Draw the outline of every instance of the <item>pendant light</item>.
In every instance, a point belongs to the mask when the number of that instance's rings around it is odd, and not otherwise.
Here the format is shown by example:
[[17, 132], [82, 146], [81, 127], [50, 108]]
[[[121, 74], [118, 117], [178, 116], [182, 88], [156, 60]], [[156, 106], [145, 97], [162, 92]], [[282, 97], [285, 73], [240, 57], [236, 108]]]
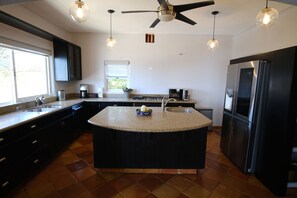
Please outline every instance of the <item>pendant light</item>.
[[217, 42], [219, 41], [214, 38], [215, 30], [215, 19], [216, 15], [220, 12], [216, 11], [214, 11], [210, 14], [214, 15], [213, 31], [213, 35], [212, 39], [211, 39], [207, 42], [208, 48], [213, 50], [217, 47], [219, 43]]
[[77, 22], [82, 22], [86, 21], [90, 14], [89, 8], [88, 7], [84, 2], [80, 0], [76, 0], [74, 4], [70, 7], [69, 12], [71, 16], [72, 19]]
[[277, 10], [273, 8], [268, 7], [268, 0], [266, 0], [266, 7], [259, 12], [256, 17], [256, 25], [260, 27], [267, 28], [273, 25], [278, 18], [279, 16], [279, 14]]
[[113, 47], [115, 45], [116, 41], [112, 36], [112, 14], [116, 11], [112, 10], [108, 10], [108, 13], [110, 13], [110, 33], [109, 37], [106, 41], [106, 43], [108, 47]]

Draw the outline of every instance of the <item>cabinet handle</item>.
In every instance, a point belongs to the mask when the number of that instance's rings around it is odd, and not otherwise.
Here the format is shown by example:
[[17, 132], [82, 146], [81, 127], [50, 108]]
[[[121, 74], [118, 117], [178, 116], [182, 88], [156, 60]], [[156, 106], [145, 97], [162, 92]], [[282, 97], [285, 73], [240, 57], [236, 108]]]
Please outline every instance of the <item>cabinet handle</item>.
[[0, 160], [0, 162], [2, 162], [6, 160], [6, 157], [2, 157]]
[[38, 143], [38, 140], [35, 140], [31, 143], [34, 144]]
[[7, 186], [9, 183], [8, 181], [7, 181], [3, 183], [2, 186], [3, 187]]
[[0, 138], [0, 142], [4, 141], [4, 138]]
[[32, 125], [31, 128], [31, 129], [36, 128], [36, 125]]
[[34, 160], [34, 164], [38, 163], [39, 161], [39, 159], [35, 159], [37, 160]]

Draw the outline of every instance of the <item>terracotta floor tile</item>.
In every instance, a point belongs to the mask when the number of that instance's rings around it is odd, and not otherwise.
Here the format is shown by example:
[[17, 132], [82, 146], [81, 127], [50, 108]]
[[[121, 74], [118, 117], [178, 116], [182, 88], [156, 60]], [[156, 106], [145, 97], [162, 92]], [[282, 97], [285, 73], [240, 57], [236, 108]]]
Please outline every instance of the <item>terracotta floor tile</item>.
[[125, 175], [122, 175], [110, 181], [109, 183], [119, 192], [125, 189], [135, 183], [133, 181], [129, 176], [130, 175], [123, 174]]
[[221, 184], [215, 189], [213, 197], [220, 197], [218, 196], [225, 197], [234, 197], [247, 198], [251, 198], [251, 197], [236, 190], [226, 186], [222, 184]]
[[222, 181], [222, 184], [230, 188], [235, 189], [243, 193], [252, 197], [270, 198], [275, 197], [272, 193], [267, 190], [262, 189], [243, 181], [239, 179], [228, 176]]
[[96, 174], [96, 170], [95, 172], [92, 168], [88, 167], [87, 167], [82, 169], [81, 169], [72, 173], [75, 178], [79, 181], [82, 181]]
[[175, 176], [168, 180], [166, 183], [172, 186], [181, 192], [182, 192], [188, 188], [188, 187], [192, 185], [192, 182], [191, 182], [185, 178], [181, 176], [177, 175], [178, 176]]
[[155, 195], [151, 194], [150, 194], [145, 197], [146, 198], [157, 198]]
[[140, 181], [137, 183], [139, 183], [143, 186], [149, 191], [151, 192], [162, 185], [164, 183], [162, 182], [158, 179], [152, 175], [150, 175]]
[[66, 165], [66, 167], [70, 170], [68, 171], [73, 172], [84, 168], [88, 166], [87, 163], [82, 160], [78, 160], [80, 161], [77, 161], [73, 163]]
[[119, 193], [114, 196], [111, 198], [126, 198], [124, 196]]
[[73, 163], [80, 160], [80, 158], [78, 156], [74, 155], [73, 156], [65, 157], [64, 157], [60, 159], [63, 163], [65, 165]]
[[56, 189], [59, 190], [69, 186], [78, 182], [77, 181], [71, 174], [67, 174], [62, 176], [51, 180], [51, 181]]
[[150, 194], [142, 185], [138, 184], [135, 184], [127, 188], [120, 193], [122, 193], [124, 197], [129, 198], [144, 198], [148, 196]]
[[132, 181], [137, 182], [147, 177], [149, 175], [147, 174], [135, 173], [132, 173], [128, 174]]
[[93, 152], [88, 150], [85, 151], [77, 154], [77, 156], [79, 156], [80, 158], [89, 157], [89, 156], [93, 157]]
[[58, 179], [64, 176], [65, 175], [70, 174], [70, 171], [64, 166], [62, 166], [58, 169], [56, 169], [52, 171], [50, 171], [48, 176], [47, 177], [49, 181], [54, 181], [52, 180]]
[[13, 198], [29, 198], [28, 194], [24, 188], [21, 189], [15, 192], [11, 195]]
[[64, 198], [82, 197], [91, 196], [90, 192], [88, 192], [86, 188], [80, 183], [76, 184], [74, 184], [63, 189], [58, 191], [59, 195]]
[[182, 193], [184, 194], [191, 198], [204, 198], [209, 197], [210, 193], [210, 192], [198, 185], [194, 184], [191, 186]]
[[242, 180], [248, 181], [250, 177], [249, 175], [244, 173], [237, 168], [232, 168], [228, 171], [228, 175]]
[[175, 175], [167, 174], [158, 174], [154, 176], [159, 179], [163, 182], [166, 182], [167, 181]]
[[217, 170], [221, 172], [227, 173], [230, 169], [230, 167], [219, 162], [215, 161], [210, 167]]
[[180, 194], [180, 195], [175, 198], [189, 198], [189, 197], [183, 194]]
[[89, 151], [87, 147], [83, 146], [79, 146], [81, 147], [70, 148], [70, 151], [75, 154], [76, 154], [76, 155], [84, 152]]
[[115, 172], [116, 173], [112, 172], [102, 172], [101, 174], [103, 178], [107, 181], [110, 181], [122, 175], [123, 175], [123, 173]]
[[72, 143], [69, 147], [70, 151], [71, 150], [75, 148], [81, 147], [82, 145], [82, 144], [76, 141]]
[[35, 187], [31, 186], [33, 187], [26, 187], [26, 192], [27, 190], [28, 195], [30, 198], [45, 197], [51, 194], [56, 192], [56, 190], [53, 185], [53, 184], [49, 182], [47, 183], [41, 183], [38, 185], [33, 186]]
[[177, 197], [180, 193], [179, 191], [172, 187], [167, 184], [164, 184], [159, 187], [160, 188], [155, 189], [152, 193], [159, 198], [173, 198]]
[[199, 185], [206, 189], [206, 190], [211, 191], [212, 191], [218, 186], [219, 182], [216, 181], [211, 179], [204, 175], [200, 175], [202, 176], [197, 177], [195, 181], [194, 182]]
[[98, 185], [102, 185], [106, 183], [106, 180], [100, 175], [96, 174], [82, 181], [82, 183], [88, 190], [95, 189], [93, 188], [100, 186]]
[[114, 196], [118, 194], [118, 193], [114, 187], [113, 187], [108, 183], [104, 183], [104, 184], [99, 186], [95, 188], [90, 191], [93, 196], [97, 198], [109, 198]]
[[223, 172], [220, 171], [210, 167], [211, 168], [209, 168], [202, 174], [205, 175], [209, 178], [214, 180], [218, 182], [221, 182], [226, 177], [227, 173]]

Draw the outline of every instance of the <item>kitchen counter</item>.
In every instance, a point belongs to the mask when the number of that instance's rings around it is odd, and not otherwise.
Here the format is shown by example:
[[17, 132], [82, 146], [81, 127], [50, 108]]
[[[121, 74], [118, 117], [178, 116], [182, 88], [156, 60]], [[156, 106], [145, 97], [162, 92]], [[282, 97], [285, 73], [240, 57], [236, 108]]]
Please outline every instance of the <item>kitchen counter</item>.
[[137, 107], [107, 107], [89, 120], [88, 122], [94, 125], [98, 126], [122, 131], [141, 132], [176, 132], [192, 130], [201, 128], [206, 127], [212, 124], [212, 121], [207, 118], [193, 108], [187, 107], [193, 111], [190, 113], [185, 113], [164, 111], [159, 107], [151, 107], [152, 111], [152, 116], [137, 116], [136, 111]]
[[[82, 102], [121, 102], [142, 103], [161, 103], [161, 100], [139, 100], [120, 98], [77, 98], [79, 99], [75, 99], [63, 101], [57, 101], [46, 104], [55, 105], [59, 105], [62, 107], [46, 112], [27, 112], [23, 110], [18, 111], [4, 114], [0, 115], [0, 132], [17, 126], [33, 120], [35, 119], [55, 112]], [[171, 103], [196, 104], [196, 102], [192, 100], [187, 100], [189, 101], [184, 101], [168, 102]]]

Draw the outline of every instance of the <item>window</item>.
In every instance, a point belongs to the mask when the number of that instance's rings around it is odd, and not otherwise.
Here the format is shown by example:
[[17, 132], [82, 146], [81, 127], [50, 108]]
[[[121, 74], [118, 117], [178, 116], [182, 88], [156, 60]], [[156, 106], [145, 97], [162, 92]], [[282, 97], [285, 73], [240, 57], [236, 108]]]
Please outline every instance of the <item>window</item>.
[[129, 81], [129, 61], [106, 61], [104, 62], [105, 66], [105, 84], [108, 92], [111, 93], [122, 93], [122, 89], [125, 87], [128, 87]]
[[30, 50], [7, 45], [0, 43], [0, 89], [2, 93], [0, 96], [0, 105], [3, 105], [32, 99], [36, 96], [45, 95], [45, 96], [50, 94], [49, 69], [49, 55], [34, 51]]

